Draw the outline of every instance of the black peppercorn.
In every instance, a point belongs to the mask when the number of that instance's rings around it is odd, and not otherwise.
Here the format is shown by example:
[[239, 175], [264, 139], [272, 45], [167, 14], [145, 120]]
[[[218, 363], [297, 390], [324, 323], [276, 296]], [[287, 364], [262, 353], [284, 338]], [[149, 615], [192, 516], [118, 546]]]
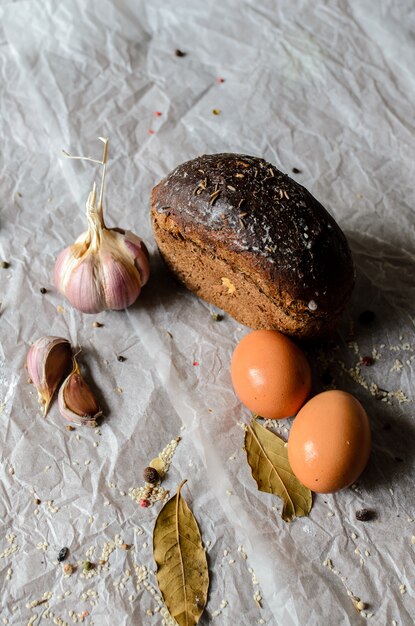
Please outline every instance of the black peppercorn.
[[121, 362], [121, 363], [126, 361], [127, 360], [126, 357], [125, 357], [121, 355], [120, 354], [117, 358], [118, 361]]
[[356, 511], [355, 515], [357, 520], [360, 521], [370, 521], [374, 519], [375, 519], [376, 515], [375, 511], [364, 508], [360, 510]]
[[143, 475], [145, 482], [152, 484], [156, 484], [160, 479], [160, 478], [159, 474], [155, 468], [150, 467], [146, 467], [144, 470]]
[[296, 167], [293, 167], [292, 170], [293, 173], [296, 174], [300, 174], [301, 172], [301, 170]]
[[40, 287], [40, 292], [41, 294], [45, 294], [47, 293], [47, 289], [43, 287], [41, 289]]
[[176, 49], [175, 51], [175, 55], [178, 57], [182, 57], [186, 56], [187, 53], [180, 50], [181, 49]]
[[221, 314], [215, 312], [211, 314], [211, 316], [213, 321], [217, 321], [218, 322], [223, 320], [224, 318], [225, 317]]
[[63, 547], [59, 552], [57, 559], [59, 563], [65, 560], [68, 554], [69, 550], [67, 547]]

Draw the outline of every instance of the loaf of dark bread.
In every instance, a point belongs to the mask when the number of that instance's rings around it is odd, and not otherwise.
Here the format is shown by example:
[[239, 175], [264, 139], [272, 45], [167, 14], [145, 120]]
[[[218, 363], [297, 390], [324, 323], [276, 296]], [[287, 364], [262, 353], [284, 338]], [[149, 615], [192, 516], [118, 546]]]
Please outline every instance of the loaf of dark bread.
[[239, 154], [216, 154], [202, 156], [180, 165], [152, 190], [152, 221], [155, 238], [161, 254], [172, 271], [183, 284], [200, 297], [227, 312], [237, 320], [253, 329], [276, 329], [288, 335], [300, 338], [313, 338], [330, 332], [351, 294], [354, 282], [354, 267], [347, 240], [333, 218], [307, 190], [263, 159]]

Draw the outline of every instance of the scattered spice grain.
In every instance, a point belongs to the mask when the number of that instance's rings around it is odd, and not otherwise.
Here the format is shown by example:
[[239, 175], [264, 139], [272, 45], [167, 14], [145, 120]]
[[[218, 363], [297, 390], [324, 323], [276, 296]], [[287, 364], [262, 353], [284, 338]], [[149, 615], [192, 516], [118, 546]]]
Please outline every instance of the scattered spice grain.
[[155, 484], [160, 480], [160, 476], [158, 472], [155, 468], [149, 466], [144, 469], [143, 475], [145, 482], [152, 484]]
[[376, 517], [376, 513], [375, 511], [364, 508], [357, 511], [356, 511], [355, 515], [357, 520], [360, 521], [371, 521], [375, 519]]
[[218, 322], [222, 321], [224, 319], [224, 315], [215, 312], [211, 314], [212, 320]]
[[186, 56], [187, 54], [187, 53], [179, 49], [176, 49], [175, 52], [175, 56], [179, 57], [181, 58]]
[[57, 558], [58, 562], [62, 562], [63, 561], [67, 558], [69, 551], [70, 550], [66, 547], [63, 547], [59, 552]]
[[372, 366], [374, 363], [374, 359], [370, 356], [364, 356], [361, 361], [362, 365], [367, 366]]
[[40, 293], [43, 295], [47, 293], [47, 289], [43, 287], [40, 288]]

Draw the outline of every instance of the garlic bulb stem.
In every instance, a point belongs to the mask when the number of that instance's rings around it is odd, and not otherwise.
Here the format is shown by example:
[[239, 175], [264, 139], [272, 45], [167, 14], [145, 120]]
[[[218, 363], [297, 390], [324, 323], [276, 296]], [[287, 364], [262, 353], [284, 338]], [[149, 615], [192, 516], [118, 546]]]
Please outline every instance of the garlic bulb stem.
[[[98, 139], [104, 143], [103, 155], [102, 160], [94, 159], [90, 157], [80, 156], [75, 156], [64, 150], [62, 150], [63, 154], [68, 158], [76, 160], [85, 160], [102, 165], [103, 167], [101, 181], [100, 195], [97, 209], [100, 215], [101, 219], [101, 223], [104, 228], [105, 226], [103, 219], [103, 197], [105, 180], [106, 174], [108, 153], [109, 139], [102, 137]], [[92, 204], [95, 208], [95, 195]], [[96, 189], [95, 182], [94, 184], [94, 190]]]

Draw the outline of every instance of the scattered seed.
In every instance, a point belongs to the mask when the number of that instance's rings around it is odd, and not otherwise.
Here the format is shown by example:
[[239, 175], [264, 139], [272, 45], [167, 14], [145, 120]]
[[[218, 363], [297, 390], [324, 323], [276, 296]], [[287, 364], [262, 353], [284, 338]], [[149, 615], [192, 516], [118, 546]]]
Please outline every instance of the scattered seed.
[[148, 508], [150, 505], [150, 501], [146, 499], [141, 499], [139, 502], [140, 506], [143, 508]]
[[31, 378], [28, 378], [27, 381], [28, 384], [32, 384], [33, 382]]
[[70, 431], [74, 431], [76, 429], [73, 426], [69, 425], [67, 425], [66, 428], [66, 430]]
[[293, 166], [292, 171], [294, 174], [298, 174], [302, 173], [302, 171], [296, 167], [294, 167]]
[[121, 545], [120, 543], [120, 548], [124, 550], [129, 550], [131, 547], [131, 545], [126, 543], [122, 543]]
[[223, 320], [224, 318], [223, 314], [220, 314], [215, 312], [211, 314], [212, 320], [218, 322]]
[[217, 83], [220, 84], [224, 83], [225, 81], [226, 80], [222, 77], [217, 77], [216, 80]]
[[47, 293], [47, 289], [43, 287], [40, 288], [40, 293], [44, 295], [45, 294]]
[[365, 508], [360, 510], [356, 511], [355, 515], [357, 520], [360, 521], [371, 521], [375, 519], [376, 517], [376, 512]]
[[151, 135], [155, 134], [155, 130], [151, 129], [148, 129], [147, 133], [150, 135]]
[[221, 113], [221, 109], [216, 108], [212, 110], [212, 114], [216, 116], [220, 115]]
[[188, 53], [181, 51], [183, 50], [177, 49], [175, 51], [175, 56], [179, 57], [181, 58], [186, 56], [187, 54]]
[[162, 112], [160, 111], [155, 111], [154, 114], [157, 118], [158, 117], [162, 116]]
[[366, 325], [367, 325], [373, 322], [376, 317], [375, 313], [373, 311], [367, 310], [366, 310], [359, 315], [358, 319], [361, 324]]
[[8, 269], [10, 267], [10, 263], [6, 261], [1, 261], [0, 266], [3, 269]]
[[155, 468], [149, 466], [144, 469], [143, 473], [144, 481], [150, 484], [155, 484], [160, 480], [160, 476], [158, 472]]
[[85, 571], [89, 571], [95, 568], [95, 565], [91, 562], [87, 560], [83, 562], [83, 570]]
[[121, 355], [120, 354], [117, 358], [118, 361], [122, 363], [126, 361], [127, 359], [127, 358]]
[[63, 547], [59, 552], [57, 558], [58, 562], [61, 562], [65, 560], [68, 555], [69, 551], [70, 550], [66, 547]]
[[104, 326], [105, 325], [97, 321], [95, 321], [92, 323], [92, 327], [96, 328], [100, 328]]
[[38, 505], [41, 504], [41, 500], [38, 498], [36, 498], [33, 500], [34, 504]]

